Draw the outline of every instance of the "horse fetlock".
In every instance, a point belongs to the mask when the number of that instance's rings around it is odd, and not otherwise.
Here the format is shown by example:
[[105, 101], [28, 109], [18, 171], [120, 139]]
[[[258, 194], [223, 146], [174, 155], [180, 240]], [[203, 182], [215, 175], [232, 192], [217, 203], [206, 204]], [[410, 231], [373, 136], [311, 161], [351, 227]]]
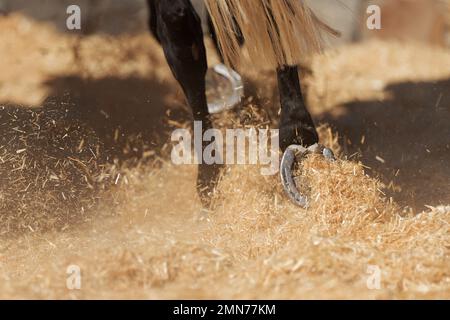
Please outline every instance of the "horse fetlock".
[[318, 143], [319, 139], [318, 134], [315, 127], [296, 123], [297, 124], [289, 124], [281, 125], [280, 130], [280, 147], [283, 152], [291, 145], [299, 145], [307, 147]]

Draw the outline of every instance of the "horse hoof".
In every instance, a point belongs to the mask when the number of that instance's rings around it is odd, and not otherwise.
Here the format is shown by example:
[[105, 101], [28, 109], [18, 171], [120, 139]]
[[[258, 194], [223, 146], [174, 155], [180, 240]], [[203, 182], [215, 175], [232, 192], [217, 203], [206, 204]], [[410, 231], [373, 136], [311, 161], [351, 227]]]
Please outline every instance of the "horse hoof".
[[308, 197], [299, 191], [294, 180], [293, 173], [293, 166], [296, 161], [300, 163], [308, 154], [319, 154], [329, 161], [335, 161], [336, 159], [332, 150], [323, 146], [318, 144], [314, 144], [308, 148], [298, 145], [292, 145], [287, 148], [283, 155], [281, 162], [280, 169], [281, 181], [284, 189], [290, 199], [297, 205], [303, 208], [307, 209], [309, 204]]
[[206, 78], [208, 109], [209, 113], [212, 114], [219, 113], [232, 108], [240, 103], [244, 94], [244, 87], [241, 75], [232, 69], [222, 64], [218, 64], [211, 69], [209, 69]]

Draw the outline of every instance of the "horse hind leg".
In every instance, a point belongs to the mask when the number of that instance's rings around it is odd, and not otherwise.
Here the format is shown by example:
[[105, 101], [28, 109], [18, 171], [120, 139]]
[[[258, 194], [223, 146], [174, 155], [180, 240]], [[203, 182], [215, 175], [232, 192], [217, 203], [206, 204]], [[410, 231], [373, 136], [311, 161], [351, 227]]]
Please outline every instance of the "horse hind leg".
[[278, 82], [281, 106], [280, 129], [280, 147], [283, 151], [293, 144], [305, 146], [310, 146], [318, 143], [319, 138], [312, 118], [306, 107], [305, 101], [301, 89], [297, 66], [283, 66], [277, 69]]
[[[194, 120], [202, 123], [202, 133], [212, 128], [212, 124], [209, 115], [206, 96], [206, 88], [205, 77], [207, 70], [207, 60], [200, 18], [189, 0], [150, 0], [149, 4], [153, 4], [154, 16], [150, 23], [157, 35], [172, 73], [179, 83], [192, 110]], [[216, 185], [220, 171], [220, 165], [207, 165], [202, 162], [199, 167], [197, 185], [198, 192], [204, 205], [209, 206], [212, 192]], [[205, 142], [201, 150], [196, 150], [198, 159], [203, 159], [203, 150], [206, 146]]]
[[304, 156], [311, 154], [319, 154], [329, 161], [335, 161], [336, 159], [332, 150], [318, 144], [318, 135], [311, 116], [307, 110], [301, 90], [298, 72], [298, 67], [292, 66], [285, 66], [278, 69], [278, 77], [280, 96], [282, 108], [281, 116], [280, 137], [280, 146], [283, 152], [283, 156], [280, 165], [280, 176], [283, 187], [290, 199], [296, 204], [306, 209], [309, 205], [308, 198], [298, 188], [294, 180], [293, 169], [294, 162], [301, 162]]

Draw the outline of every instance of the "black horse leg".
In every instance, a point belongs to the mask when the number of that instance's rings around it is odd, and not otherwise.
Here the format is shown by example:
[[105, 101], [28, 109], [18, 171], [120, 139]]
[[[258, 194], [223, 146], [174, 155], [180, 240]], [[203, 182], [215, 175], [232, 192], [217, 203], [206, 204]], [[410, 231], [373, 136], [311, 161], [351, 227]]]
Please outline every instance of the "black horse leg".
[[319, 142], [318, 141], [318, 135], [311, 116], [307, 110], [301, 89], [297, 66], [285, 66], [277, 70], [281, 105], [282, 109], [280, 123], [280, 148], [284, 151], [288, 147], [293, 144], [301, 145], [307, 147]]
[[[187, 101], [192, 110], [194, 120], [202, 122], [203, 132], [212, 128], [212, 124], [210, 120], [208, 111], [205, 88], [205, 77], [207, 70], [207, 61], [206, 52], [203, 40], [203, 34], [200, 19], [189, 0], [153, 0], [153, 8], [157, 14], [152, 18], [157, 20], [150, 20], [150, 25], [154, 24], [158, 38], [162, 46], [167, 60], [171, 70], [181, 86], [187, 99]], [[201, 198], [205, 206], [209, 204], [210, 196], [215, 186], [220, 170], [220, 166], [201, 164], [199, 168], [197, 187]], [[197, 156], [202, 160], [202, 150], [197, 150]]]
[[285, 66], [277, 70], [281, 104], [282, 108], [280, 124], [280, 147], [284, 153], [282, 159], [280, 166], [280, 173], [282, 185], [290, 199], [297, 205], [304, 208], [308, 207], [308, 197], [303, 194], [299, 191], [295, 182], [292, 170], [295, 161], [300, 161], [306, 154], [321, 154], [326, 160], [331, 161], [337, 160], [331, 150], [318, 144], [318, 135], [311, 116], [307, 110], [301, 88], [298, 73], [298, 68], [295, 66]]
[[155, 38], [160, 44], [161, 42], [158, 35], [157, 28], [157, 19], [158, 13], [156, 9], [156, 0], [147, 0], [148, 11], [148, 25], [151, 32]]

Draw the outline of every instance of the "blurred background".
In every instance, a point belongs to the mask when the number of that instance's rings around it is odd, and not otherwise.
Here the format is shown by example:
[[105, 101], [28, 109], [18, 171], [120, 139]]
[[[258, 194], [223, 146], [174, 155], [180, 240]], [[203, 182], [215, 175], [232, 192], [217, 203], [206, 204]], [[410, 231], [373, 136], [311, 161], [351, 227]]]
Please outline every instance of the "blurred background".
[[[313, 0], [306, 0], [320, 17], [342, 33], [342, 37], [332, 42], [336, 44], [376, 37], [415, 40], [441, 45], [450, 45], [449, 19], [450, 5], [448, 0]], [[0, 0], [0, 11], [4, 13], [20, 12], [36, 20], [53, 22], [60, 31], [67, 31], [66, 24], [66, 8], [72, 4], [79, 5], [82, 10], [83, 18], [83, 26], [81, 32], [87, 34], [98, 32], [104, 32], [113, 34], [139, 32], [145, 29], [147, 16], [146, 0], [130, 0], [126, 1], [114, 0], [35, 0], [31, 1], [23, 0]], [[369, 31], [365, 26], [367, 15], [366, 11], [369, 5], [379, 5], [383, 14], [383, 28], [379, 31]], [[192, 0], [194, 4], [200, 13], [204, 16], [205, 10], [202, 0]]]

